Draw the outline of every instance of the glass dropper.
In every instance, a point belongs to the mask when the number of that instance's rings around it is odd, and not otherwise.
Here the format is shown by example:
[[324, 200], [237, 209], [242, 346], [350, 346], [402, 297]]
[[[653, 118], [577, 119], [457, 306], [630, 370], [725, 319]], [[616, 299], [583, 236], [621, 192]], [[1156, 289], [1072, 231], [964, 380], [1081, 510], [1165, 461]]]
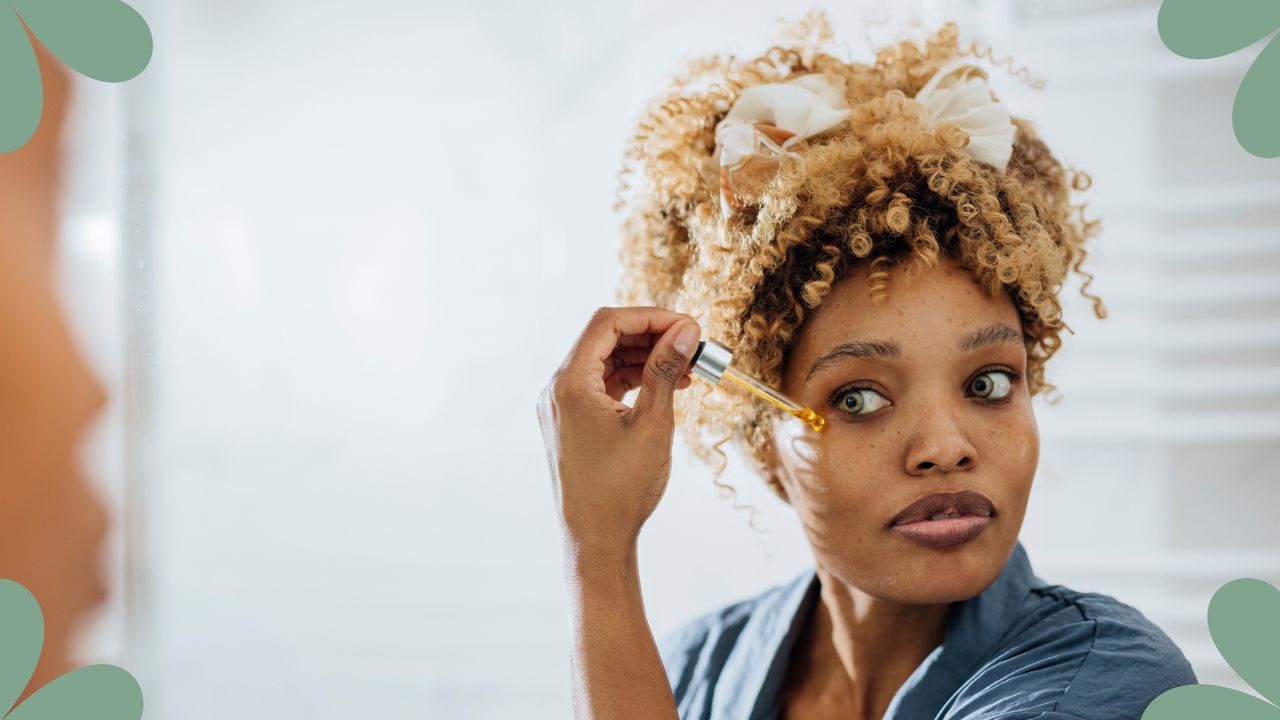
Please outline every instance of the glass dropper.
[[691, 371], [716, 386], [723, 376], [768, 401], [788, 413], [802, 420], [814, 430], [820, 432], [825, 426], [825, 419], [813, 411], [751, 376], [731, 366], [732, 351], [722, 344], [713, 340], [702, 340], [693, 356]]

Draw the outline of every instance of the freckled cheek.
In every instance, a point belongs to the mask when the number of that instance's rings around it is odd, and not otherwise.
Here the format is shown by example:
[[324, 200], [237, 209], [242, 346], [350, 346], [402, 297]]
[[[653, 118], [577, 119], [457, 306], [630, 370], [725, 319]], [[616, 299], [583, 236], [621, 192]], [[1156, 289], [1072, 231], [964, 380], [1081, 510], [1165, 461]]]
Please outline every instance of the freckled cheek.
[[886, 469], [883, 442], [859, 442], [828, 428], [820, 438], [814, 433], [791, 439], [792, 475], [799, 485], [800, 501], [814, 520], [829, 527], [851, 531], [866, 524], [859, 520], [877, 510], [878, 488], [883, 487]]
[[999, 468], [1001, 475], [1007, 477], [1011, 485], [1010, 489], [1022, 493], [1024, 499], [1029, 490], [1038, 465], [1039, 453], [1039, 434], [1033, 411], [1028, 407], [1025, 412], [1009, 416], [1006, 421], [990, 427], [984, 435], [984, 447], [979, 450], [979, 458], [988, 457], [988, 465]]

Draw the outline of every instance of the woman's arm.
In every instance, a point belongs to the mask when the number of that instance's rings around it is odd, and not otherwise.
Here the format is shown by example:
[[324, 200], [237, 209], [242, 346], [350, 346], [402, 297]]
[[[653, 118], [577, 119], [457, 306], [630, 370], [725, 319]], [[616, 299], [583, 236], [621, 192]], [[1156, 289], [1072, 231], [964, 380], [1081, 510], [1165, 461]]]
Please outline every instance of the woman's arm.
[[[539, 399], [538, 409], [564, 541], [565, 571], [572, 611], [573, 643], [571, 663], [575, 717], [584, 720], [627, 718], [673, 720], [678, 717], [673, 695], [644, 612], [636, 550], [639, 532], [664, 493], [669, 478], [674, 427], [673, 391], [690, 386], [689, 361], [701, 331], [690, 316], [650, 307], [599, 309]], [[633, 408], [620, 401], [623, 395], [638, 384], [641, 389]]]
[[644, 611], [634, 544], [627, 553], [566, 556], [566, 581], [568, 585], [573, 627], [571, 668], [576, 718], [650, 718], [670, 720], [678, 717], [671, 689]]

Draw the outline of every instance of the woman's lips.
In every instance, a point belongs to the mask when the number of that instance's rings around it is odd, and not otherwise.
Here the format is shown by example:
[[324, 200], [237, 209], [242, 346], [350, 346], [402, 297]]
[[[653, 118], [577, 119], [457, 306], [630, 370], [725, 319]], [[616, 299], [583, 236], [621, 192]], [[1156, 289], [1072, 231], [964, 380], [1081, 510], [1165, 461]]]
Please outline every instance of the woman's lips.
[[976, 537], [991, 521], [990, 517], [966, 515], [959, 517], [937, 520], [926, 520], [892, 526], [892, 529], [909, 539], [931, 547], [941, 548], [952, 547], [962, 544]]
[[991, 501], [980, 493], [966, 490], [957, 492], [932, 494], [914, 502], [902, 510], [890, 523], [889, 528], [914, 541], [935, 548], [955, 547], [976, 537], [990, 523], [995, 511]]

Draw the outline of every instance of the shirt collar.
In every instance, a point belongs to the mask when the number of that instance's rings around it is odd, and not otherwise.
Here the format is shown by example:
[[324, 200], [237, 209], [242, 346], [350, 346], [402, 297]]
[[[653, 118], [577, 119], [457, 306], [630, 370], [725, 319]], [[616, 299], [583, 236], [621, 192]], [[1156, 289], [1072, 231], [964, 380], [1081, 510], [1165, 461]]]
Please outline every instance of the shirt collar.
[[[978, 595], [954, 605], [943, 642], [922, 662], [897, 691], [884, 718], [933, 717], [951, 695], [975, 672], [1006, 632], [1030, 589], [1045, 583], [1035, 576], [1024, 548], [1019, 540], [997, 579]], [[757, 611], [753, 612], [720, 673], [721, 683], [730, 678], [733, 686], [713, 695], [712, 720], [773, 718], [779, 706], [789, 656], [819, 596], [820, 583], [813, 565], [790, 582], [765, 594]]]

